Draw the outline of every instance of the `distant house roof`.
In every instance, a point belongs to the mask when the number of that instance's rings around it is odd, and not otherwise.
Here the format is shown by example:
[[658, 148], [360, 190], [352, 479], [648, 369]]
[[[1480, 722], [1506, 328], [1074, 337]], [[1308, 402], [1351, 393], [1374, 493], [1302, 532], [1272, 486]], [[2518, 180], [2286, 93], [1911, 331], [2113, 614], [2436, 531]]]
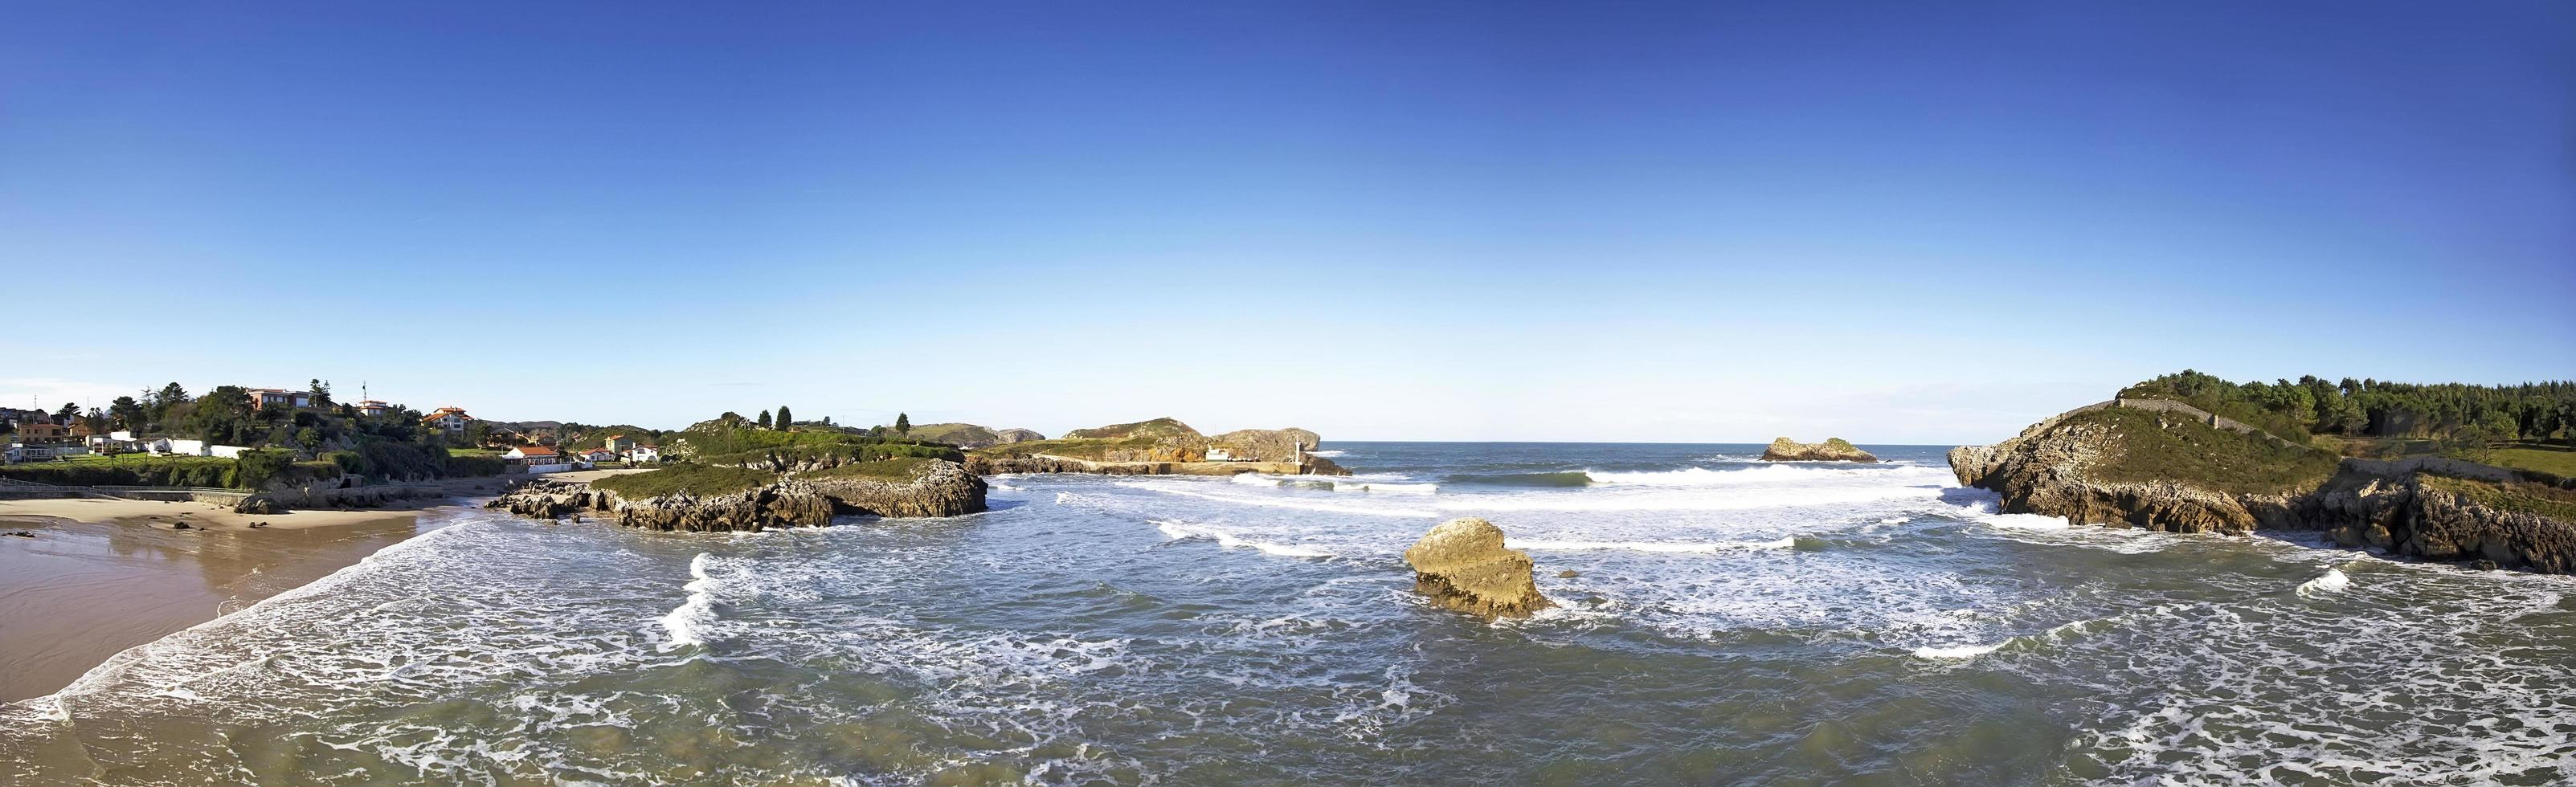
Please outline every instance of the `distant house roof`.
[[422, 417], [423, 422], [438, 420], [447, 416], [452, 415], [462, 418], [472, 418], [461, 408], [445, 407]]
[[554, 447], [546, 446], [522, 446], [515, 449], [524, 456], [542, 456], [555, 455], [559, 452]]
[[606, 439], [612, 440], [623, 439], [627, 437], [627, 435], [621, 433], [619, 434], [614, 434], [607, 437]]

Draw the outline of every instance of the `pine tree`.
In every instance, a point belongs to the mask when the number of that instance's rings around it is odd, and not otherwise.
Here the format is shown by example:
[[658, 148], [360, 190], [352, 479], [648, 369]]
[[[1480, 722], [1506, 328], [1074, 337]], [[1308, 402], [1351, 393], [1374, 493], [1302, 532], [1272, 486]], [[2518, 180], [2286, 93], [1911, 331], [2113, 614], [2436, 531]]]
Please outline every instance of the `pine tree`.
[[776, 411], [776, 425], [779, 430], [785, 431], [792, 427], [793, 423], [791, 412], [787, 406], [781, 404]]
[[895, 425], [895, 429], [899, 434], [908, 435], [911, 426], [907, 414], [899, 413]]
[[771, 412], [767, 410], [763, 410], [759, 414], [756, 421], [758, 428], [765, 430], [771, 429], [773, 425]]

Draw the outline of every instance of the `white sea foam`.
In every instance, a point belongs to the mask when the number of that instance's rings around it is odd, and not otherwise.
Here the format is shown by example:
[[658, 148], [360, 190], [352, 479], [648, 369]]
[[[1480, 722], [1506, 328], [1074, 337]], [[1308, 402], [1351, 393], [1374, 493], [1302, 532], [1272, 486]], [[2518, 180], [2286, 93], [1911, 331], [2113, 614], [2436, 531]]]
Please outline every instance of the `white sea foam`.
[[700, 552], [690, 561], [689, 572], [693, 579], [682, 587], [689, 592], [686, 601], [658, 620], [669, 636], [669, 641], [659, 648], [666, 651], [689, 646], [705, 646], [705, 630], [715, 619], [710, 579], [706, 568], [711, 557], [710, 553]]
[[1929, 473], [1917, 468], [1888, 466], [1858, 468], [1851, 466], [1811, 466], [1780, 464], [1770, 464], [1754, 467], [1723, 470], [1694, 467], [1666, 471], [1615, 472], [1586, 469], [1585, 474], [1597, 485], [1701, 486], [1767, 483], [1862, 482], [1880, 484], [1908, 480], [1946, 478], [1947, 473]]
[[1989, 644], [1971, 644], [1940, 647], [1930, 646], [1918, 647], [1913, 652], [1916, 657], [1927, 659], [1965, 659], [1992, 652], [2000, 648], [2010, 640]]
[[1644, 552], [1703, 553], [1794, 548], [1794, 537], [1765, 541], [1669, 542], [1507, 539], [1506, 545], [1511, 548], [1535, 550], [1615, 550]]
[[1127, 482], [1118, 486], [1248, 506], [1299, 509], [1335, 513], [1375, 516], [1406, 517], [1435, 517], [1441, 515], [1435, 511], [1399, 508], [1375, 508], [1287, 496], [1251, 497], [1204, 492], [1169, 484]]
[[1346, 452], [1339, 450], [1319, 450], [1307, 452], [1312, 456], [1331, 458], [1344, 456]]
[[2303, 583], [2295, 589], [2300, 595], [2311, 595], [2336, 592], [2346, 589], [2350, 583], [2349, 577], [2337, 568], [2329, 568], [2324, 574]]
[[1434, 494], [1438, 492], [1439, 486], [1433, 483], [1397, 483], [1336, 481], [1333, 490], [1343, 492], [1363, 492], [1379, 494]]
[[1161, 532], [1173, 539], [1199, 539], [1210, 540], [1225, 548], [1250, 548], [1264, 553], [1289, 557], [1312, 558], [1327, 558], [1335, 556], [1333, 552], [1310, 545], [1281, 544], [1247, 539], [1219, 529], [1202, 526], [1195, 526], [1169, 521], [1153, 522]]

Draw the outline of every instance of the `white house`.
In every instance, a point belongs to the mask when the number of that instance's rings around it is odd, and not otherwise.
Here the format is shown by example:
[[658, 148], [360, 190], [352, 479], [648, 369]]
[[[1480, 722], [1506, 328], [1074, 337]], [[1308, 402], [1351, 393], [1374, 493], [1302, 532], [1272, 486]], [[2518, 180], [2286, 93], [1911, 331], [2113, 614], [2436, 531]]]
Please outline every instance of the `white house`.
[[238, 458], [244, 452], [257, 449], [240, 446], [211, 445], [206, 447], [204, 455], [225, 458]]
[[174, 439], [162, 441], [160, 453], [194, 456], [207, 456], [207, 442], [200, 440]]
[[460, 433], [464, 431], [468, 422], [474, 420], [464, 409], [455, 407], [444, 407], [422, 418], [422, 424], [427, 427], [439, 429], [452, 433]]
[[552, 446], [537, 446], [532, 445], [516, 447], [502, 455], [505, 459], [526, 461], [531, 464], [551, 464], [563, 461], [562, 453]]
[[582, 452], [580, 456], [584, 461], [595, 462], [606, 462], [619, 460], [619, 453], [605, 448], [597, 448]]
[[378, 400], [366, 399], [355, 404], [355, 409], [360, 415], [370, 417], [382, 416], [391, 410], [391, 406], [386, 402]]
[[659, 458], [658, 449], [654, 446], [644, 445], [635, 447], [626, 453], [626, 457], [628, 461], [636, 463], [645, 463], [658, 462]]
[[1239, 461], [1248, 461], [1248, 458], [1238, 460], [1228, 449], [1212, 447], [1205, 452], [1205, 461], [1216, 462]]

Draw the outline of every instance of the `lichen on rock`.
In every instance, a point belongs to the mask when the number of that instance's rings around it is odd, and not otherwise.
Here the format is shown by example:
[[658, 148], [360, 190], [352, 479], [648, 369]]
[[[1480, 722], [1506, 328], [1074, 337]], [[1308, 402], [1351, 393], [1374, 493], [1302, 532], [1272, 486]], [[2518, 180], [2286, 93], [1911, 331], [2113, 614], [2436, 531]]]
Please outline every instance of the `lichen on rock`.
[[1553, 605], [1535, 587], [1533, 562], [1524, 551], [1507, 549], [1503, 532], [1488, 520], [1470, 517], [1450, 520], [1437, 526], [1404, 552], [1405, 561], [1416, 571], [1416, 588], [1440, 606], [1490, 619], [1505, 616], [1524, 616]]

